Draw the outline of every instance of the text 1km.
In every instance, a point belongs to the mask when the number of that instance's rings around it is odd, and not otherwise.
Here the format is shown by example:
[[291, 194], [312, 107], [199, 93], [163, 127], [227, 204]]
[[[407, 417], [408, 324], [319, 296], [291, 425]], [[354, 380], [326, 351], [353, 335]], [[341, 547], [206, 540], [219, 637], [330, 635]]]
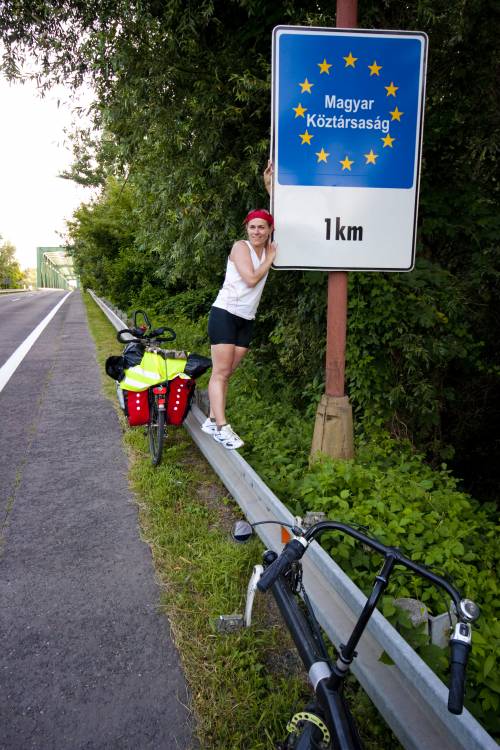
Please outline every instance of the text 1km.
[[[363, 241], [363, 226], [342, 225], [340, 217], [336, 217], [335, 230], [335, 234], [334, 239], [337, 241]], [[324, 219], [326, 226], [326, 240], [332, 240], [332, 218], [326, 218]]]

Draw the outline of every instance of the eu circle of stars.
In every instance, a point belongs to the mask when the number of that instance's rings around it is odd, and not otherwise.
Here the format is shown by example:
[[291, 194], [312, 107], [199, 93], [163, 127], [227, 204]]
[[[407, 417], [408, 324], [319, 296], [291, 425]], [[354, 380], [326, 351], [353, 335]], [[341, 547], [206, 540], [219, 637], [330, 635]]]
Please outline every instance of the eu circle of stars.
[[343, 34], [306, 34], [282, 34], [279, 38], [279, 72], [277, 177], [280, 184], [289, 185], [385, 188], [411, 188], [414, 182], [415, 162], [418, 138], [418, 108], [422, 47], [420, 40], [413, 37], [354, 36]]

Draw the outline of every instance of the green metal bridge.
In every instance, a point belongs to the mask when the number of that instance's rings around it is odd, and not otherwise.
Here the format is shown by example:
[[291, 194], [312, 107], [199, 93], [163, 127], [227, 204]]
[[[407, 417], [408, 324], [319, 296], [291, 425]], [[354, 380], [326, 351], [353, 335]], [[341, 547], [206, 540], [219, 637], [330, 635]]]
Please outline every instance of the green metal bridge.
[[66, 251], [65, 247], [37, 247], [37, 288], [50, 288], [73, 289], [79, 287], [79, 280], [74, 270], [73, 259]]

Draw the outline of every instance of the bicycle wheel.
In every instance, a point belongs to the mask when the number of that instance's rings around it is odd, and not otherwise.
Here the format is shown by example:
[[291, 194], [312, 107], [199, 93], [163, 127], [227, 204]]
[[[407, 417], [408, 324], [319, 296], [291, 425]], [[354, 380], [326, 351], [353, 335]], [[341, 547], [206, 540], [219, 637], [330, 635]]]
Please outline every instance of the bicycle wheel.
[[153, 466], [156, 466], [160, 463], [161, 459], [165, 434], [165, 411], [158, 408], [158, 399], [153, 395], [150, 405], [150, 414], [148, 426], [149, 447]]

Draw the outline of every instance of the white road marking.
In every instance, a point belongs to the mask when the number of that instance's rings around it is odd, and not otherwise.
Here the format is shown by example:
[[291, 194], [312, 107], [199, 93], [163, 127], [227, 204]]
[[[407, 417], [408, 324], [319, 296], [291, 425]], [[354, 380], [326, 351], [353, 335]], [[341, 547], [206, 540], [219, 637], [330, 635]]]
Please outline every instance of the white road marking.
[[45, 328], [71, 293], [70, 291], [64, 297], [48, 314], [36, 327], [14, 352], [0, 369], [0, 392], [1, 392], [19, 365]]

